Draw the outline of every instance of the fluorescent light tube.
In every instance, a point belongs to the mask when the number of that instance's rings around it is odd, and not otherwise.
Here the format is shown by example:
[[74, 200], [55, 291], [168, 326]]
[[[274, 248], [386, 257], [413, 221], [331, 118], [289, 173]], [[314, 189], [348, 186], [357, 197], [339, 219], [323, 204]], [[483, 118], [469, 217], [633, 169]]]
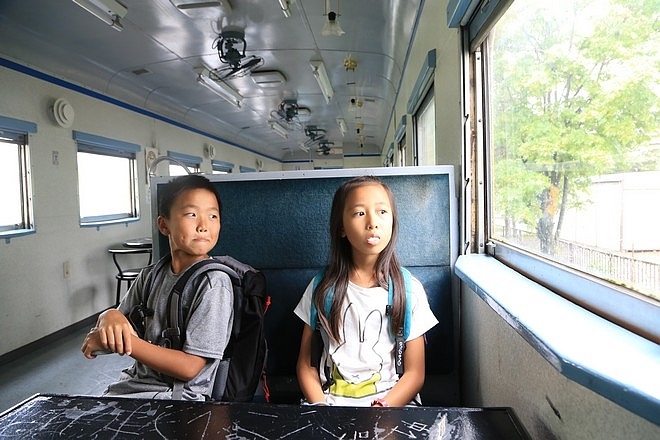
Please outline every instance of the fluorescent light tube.
[[122, 4], [115, 0], [74, 0], [72, 1], [81, 7], [115, 29], [121, 31], [123, 28], [120, 22], [120, 18], [123, 18], [128, 12], [127, 8]]
[[314, 76], [320, 87], [325, 99], [328, 105], [334, 94], [334, 91], [328, 76], [324, 65], [322, 61], [312, 60], [310, 64], [312, 68]]
[[239, 93], [224, 82], [211, 78], [210, 69], [203, 67], [199, 73], [198, 82], [203, 85], [216, 94], [229, 102], [238, 108], [241, 108], [243, 98]]
[[291, 16], [290, 5], [290, 1], [288, 0], [279, 0], [279, 2], [283, 15], [284, 13], [285, 18], [289, 18]]
[[336, 121], [340, 129], [342, 136], [346, 136], [345, 135], [347, 131], [347, 126], [344, 118], [337, 118]]
[[286, 139], [288, 138], [288, 130], [283, 126], [277, 122], [275, 121], [271, 121], [270, 124], [271, 129], [281, 136], [282, 137]]
[[337, 14], [334, 12], [328, 12], [328, 19], [325, 23], [322, 29], [321, 34], [324, 36], [328, 36], [332, 35], [339, 36], [345, 34], [339, 23], [336, 19]]

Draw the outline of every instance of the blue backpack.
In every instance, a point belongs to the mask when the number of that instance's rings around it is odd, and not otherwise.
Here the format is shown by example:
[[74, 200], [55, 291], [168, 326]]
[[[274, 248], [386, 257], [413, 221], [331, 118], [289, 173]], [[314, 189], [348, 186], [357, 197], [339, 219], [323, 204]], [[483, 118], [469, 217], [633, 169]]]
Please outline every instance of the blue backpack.
[[[396, 373], [400, 376], [404, 373], [403, 354], [405, 347], [405, 342], [409, 335], [412, 316], [411, 298], [412, 292], [412, 275], [407, 269], [402, 267], [401, 270], [403, 278], [406, 298], [405, 303], [404, 326], [394, 335], [395, 343], [395, 361]], [[317, 368], [319, 368], [323, 347], [323, 343], [318, 322], [318, 312], [315, 305], [314, 296], [317, 288], [325, 273], [325, 269], [319, 272], [314, 278], [312, 291], [313, 293], [310, 310], [310, 325], [314, 331], [314, 335], [312, 339], [311, 360], [311, 365]], [[388, 291], [388, 304], [386, 308], [386, 315], [391, 318], [394, 294], [393, 283], [390, 276]], [[334, 291], [334, 287], [331, 287], [324, 301], [324, 312], [326, 316], [329, 316], [331, 309]], [[322, 386], [325, 391], [333, 382], [329, 371], [326, 371], [327, 382]], [[391, 333], [391, 325], [388, 326]]]

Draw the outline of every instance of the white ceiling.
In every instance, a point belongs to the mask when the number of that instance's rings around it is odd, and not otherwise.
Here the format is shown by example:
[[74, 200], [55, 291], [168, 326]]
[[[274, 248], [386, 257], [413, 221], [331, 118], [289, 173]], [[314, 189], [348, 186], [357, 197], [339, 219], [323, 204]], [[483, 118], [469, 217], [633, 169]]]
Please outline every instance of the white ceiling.
[[[324, 0], [297, 0], [291, 3], [291, 17], [282, 15], [279, 0], [229, 0], [231, 14], [221, 7], [201, 9], [185, 14], [174, 5], [193, 0], [120, 0], [129, 10], [121, 22], [124, 29], [118, 32], [69, 0], [0, 1], [0, 56], [38, 70], [255, 151], [279, 161], [310, 156], [298, 146], [308, 139], [302, 129], [293, 129], [286, 140], [271, 129], [268, 122], [283, 99], [296, 98], [298, 106], [310, 108], [309, 116], [300, 118], [302, 126], [314, 125], [327, 131], [327, 139], [343, 149], [345, 155], [380, 154], [392, 116], [392, 111], [422, 0], [328, 0], [331, 9], [339, 12], [338, 22], [346, 33], [341, 36], [322, 36], [321, 30], [328, 17], [324, 13]], [[257, 55], [265, 61], [256, 71], [279, 70], [287, 80], [278, 87], [260, 87], [248, 76], [227, 81], [245, 97], [240, 110], [197, 83], [195, 69], [203, 64], [215, 68], [223, 66], [213, 43], [221, 31], [235, 27], [245, 30], [246, 56]], [[324, 61], [335, 93], [328, 105], [309, 67], [312, 58]], [[348, 130], [342, 136], [336, 118], [345, 118]], [[354, 71], [345, 69], [344, 62], [348, 57], [358, 63]], [[361, 107], [351, 104], [352, 97], [362, 103]]]

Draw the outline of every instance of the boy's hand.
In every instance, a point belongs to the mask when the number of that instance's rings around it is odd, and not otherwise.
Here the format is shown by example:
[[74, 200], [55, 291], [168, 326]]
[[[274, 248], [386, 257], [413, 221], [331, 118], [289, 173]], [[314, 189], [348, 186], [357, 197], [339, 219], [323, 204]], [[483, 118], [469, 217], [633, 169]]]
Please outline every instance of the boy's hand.
[[89, 331], [84, 340], [81, 350], [86, 358], [91, 359], [96, 358], [96, 352], [103, 350], [103, 348], [101, 345], [98, 332], [98, 329], [95, 327]]
[[133, 335], [137, 334], [126, 317], [116, 309], [110, 309], [100, 315], [97, 322], [97, 326], [99, 333], [100, 341], [103, 347], [121, 355], [125, 354], [130, 355], [132, 351], [131, 340]]
[[96, 327], [91, 330], [88, 334], [83, 345], [83, 351], [88, 358], [95, 358], [94, 352], [100, 350], [107, 350], [122, 355], [126, 354], [130, 355], [132, 351], [132, 347], [131, 343], [132, 335], [137, 335], [130, 323], [122, 313], [116, 309], [111, 309], [102, 313], [98, 318]]

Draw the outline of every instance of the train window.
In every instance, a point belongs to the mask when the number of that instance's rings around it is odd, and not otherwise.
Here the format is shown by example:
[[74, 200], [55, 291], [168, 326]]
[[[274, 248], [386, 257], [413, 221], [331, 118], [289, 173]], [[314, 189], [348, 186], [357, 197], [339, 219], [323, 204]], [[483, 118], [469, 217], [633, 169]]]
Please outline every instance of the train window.
[[201, 169], [202, 158], [200, 157], [184, 154], [172, 151], [168, 151], [167, 155], [183, 165], [188, 169], [186, 169], [182, 166], [176, 163], [169, 163], [169, 176], [178, 176], [193, 173], [199, 173]]
[[399, 161], [399, 166], [404, 167], [402, 166], [406, 166], [406, 156], [407, 152], [406, 143], [406, 138], [405, 133], [397, 145]]
[[415, 140], [415, 165], [435, 165], [435, 121], [434, 88], [432, 87], [426, 95], [413, 119], [414, 120]]
[[212, 165], [212, 170], [213, 174], [223, 174], [232, 173], [234, 165], [233, 163], [226, 162], [217, 160], [213, 160], [211, 161]]
[[407, 119], [407, 115], [402, 115], [400, 122], [396, 129], [395, 133], [394, 142], [397, 146], [398, 156], [398, 166], [405, 166], [407, 162], [406, 161], [407, 148], [406, 145]]
[[0, 128], [0, 185], [2, 189], [0, 200], [2, 207], [0, 211], [0, 236], [5, 237], [18, 235], [34, 231], [31, 182], [29, 159], [29, 150], [27, 144], [27, 135]]
[[81, 226], [97, 226], [101, 224], [131, 221], [139, 220], [136, 168], [136, 153], [140, 150], [140, 146], [84, 133], [74, 131], [73, 136], [77, 143], [78, 149], [77, 155], [80, 221]]
[[[472, 32], [471, 44], [477, 88], [483, 90], [484, 111], [483, 141], [488, 185], [484, 199], [488, 200], [485, 245], [499, 259], [618, 323], [635, 321], [634, 309], [620, 306], [622, 293], [656, 307], [660, 298], [660, 235], [657, 224], [660, 213], [660, 88], [657, 12], [653, 3], [628, 0], [515, 0], [486, 33]], [[575, 289], [581, 279], [597, 287]], [[538, 274], [541, 260], [546, 274]]]

